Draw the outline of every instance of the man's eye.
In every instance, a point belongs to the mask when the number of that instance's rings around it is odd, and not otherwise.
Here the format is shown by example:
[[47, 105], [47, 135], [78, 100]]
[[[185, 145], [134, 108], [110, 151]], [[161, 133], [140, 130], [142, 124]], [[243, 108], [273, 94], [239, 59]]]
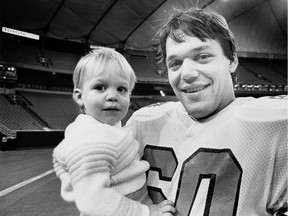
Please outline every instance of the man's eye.
[[200, 55], [196, 56], [196, 60], [201, 62], [205, 63], [210, 59], [211, 55], [206, 53], [204, 54], [198, 54]]
[[181, 61], [172, 61], [174, 62], [170, 62], [168, 65], [168, 69], [172, 70], [173, 71], [178, 70], [181, 65]]
[[125, 93], [129, 90], [125, 87], [120, 87], [116, 90], [119, 90], [117, 91], [121, 93]]
[[96, 85], [95, 88], [96, 90], [101, 91], [105, 90], [107, 88], [103, 85]]

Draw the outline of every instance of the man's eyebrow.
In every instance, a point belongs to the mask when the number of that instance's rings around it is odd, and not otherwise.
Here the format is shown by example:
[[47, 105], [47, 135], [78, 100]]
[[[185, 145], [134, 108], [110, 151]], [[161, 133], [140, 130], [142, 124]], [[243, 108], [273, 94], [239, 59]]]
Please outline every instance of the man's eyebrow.
[[205, 45], [192, 49], [193, 52], [197, 51], [195, 52], [200, 51], [208, 49], [211, 49], [211, 46], [209, 45]]
[[166, 57], [166, 62], [173, 60], [176, 56], [177, 55], [170, 55], [167, 59]]
[[[198, 47], [197, 47], [190, 50], [190, 52], [199, 52], [207, 49], [211, 49], [211, 46], [207, 45], [203, 45]], [[166, 58], [166, 62], [170, 61], [177, 57], [177, 55], [173, 55], [175, 54], [168, 56], [168, 58]]]

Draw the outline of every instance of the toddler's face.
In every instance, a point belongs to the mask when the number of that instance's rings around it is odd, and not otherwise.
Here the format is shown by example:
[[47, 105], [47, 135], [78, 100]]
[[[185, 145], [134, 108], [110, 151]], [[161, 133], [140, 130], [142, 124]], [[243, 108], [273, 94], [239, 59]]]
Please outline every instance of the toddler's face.
[[83, 85], [81, 89], [79, 89], [80, 92], [77, 103], [84, 108], [85, 113], [93, 117], [99, 121], [110, 125], [114, 125], [123, 119], [127, 112], [129, 107], [130, 102], [129, 81], [128, 77], [122, 76], [121, 77], [120, 72], [121, 68], [115, 64], [111, 64], [106, 67], [104, 72], [96, 76], [94, 75], [89, 75], [84, 78]]

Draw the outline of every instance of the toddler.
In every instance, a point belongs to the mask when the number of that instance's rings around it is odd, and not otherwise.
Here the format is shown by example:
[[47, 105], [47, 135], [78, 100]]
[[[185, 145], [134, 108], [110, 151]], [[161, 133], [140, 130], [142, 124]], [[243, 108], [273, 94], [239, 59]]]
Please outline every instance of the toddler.
[[75, 203], [82, 215], [139, 216], [173, 215], [175, 210], [171, 201], [166, 200], [154, 206], [148, 195], [146, 183], [146, 177], [145, 173], [149, 168], [148, 162], [141, 160], [142, 154], [139, 149], [139, 144], [132, 136], [132, 131], [121, 127], [121, 121], [127, 113], [130, 102], [131, 92], [137, 80], [133, 70], [125, 58], [115, 50], [108, 48], [98, 48], [81, 58], [74, 71], [73, 78], [74, 85], [73, 98], [79, 106], [81, 113], [65, 130], [65, 139], [53, 150], [53, 162], [55, 171], [61, 182], [61, 195], [64, 200]]

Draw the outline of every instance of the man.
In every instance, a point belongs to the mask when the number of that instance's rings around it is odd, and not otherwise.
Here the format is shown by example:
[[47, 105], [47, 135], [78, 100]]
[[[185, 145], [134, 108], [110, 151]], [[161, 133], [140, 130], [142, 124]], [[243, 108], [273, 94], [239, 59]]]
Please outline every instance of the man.
[[219, 14], [199, 9], [191, 9], [186, 11], [179, 12], [172, 16], [160, 30], [158, 36], [159, 42], [158, 55], [163, 61], [168, 72], [169, 81], [179, 101], [155, 105], [143, 108], [133, 114], [128, 124], [133, 128], [136, 138], [145, 150], [144, 156], [150, 163], [150, 170], [148, 174], [148, 183], [150, 195], [156, 204], [164, 199], [174, 200], [178, 215], [185, 216], [191, 215], [198, 216], [229, 216], [233, 215], [248, 216], [284, 215], [287, 210], [287, 110], [285, 97], [270, 98], [266, 97], [256, 99], [251, 97], [243, 98], [235, 98], [233, 86], [234, 74], [238, 64], [233, 34], [229, 29], [225, 19]]

